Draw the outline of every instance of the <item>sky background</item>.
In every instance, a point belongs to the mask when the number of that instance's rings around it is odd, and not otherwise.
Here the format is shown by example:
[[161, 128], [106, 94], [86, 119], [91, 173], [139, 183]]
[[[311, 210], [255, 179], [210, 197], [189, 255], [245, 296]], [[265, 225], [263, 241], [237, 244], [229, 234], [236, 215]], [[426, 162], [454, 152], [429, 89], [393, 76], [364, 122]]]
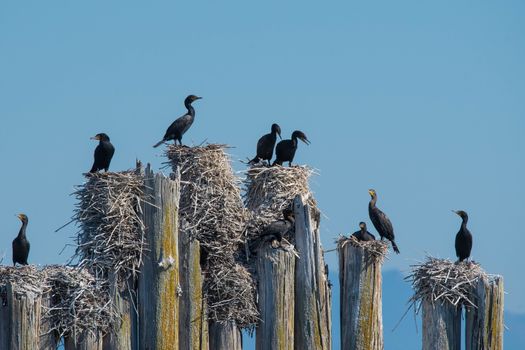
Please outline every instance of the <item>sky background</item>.
[[[401, 253], [385, 262], [384, 296], [399, 293], [397, 299], [385, 304], [385, 323], [400, 319], [411, 290], [402, 295], [399, 288], [410, 288], [402, 279], [412, 265], [428, 255], [455, 259], [454, 238], [461, 221], [450, 209], [467, 210], [474, 239], [472, 255], [488, 272], [505, 275], [507, 340], [525, 331], [525, 285], [522, 262], [525, 165], [523, 161], [525, 146], [525, 1], [381, 1], [362, 3], [354, 1], [313, 2], [303, 1], [249, 3], [240, 1], [215, 2], [123, 1], [5, 1], [0, 2], [0, 155], [4, 165], [0, 183], [0, 250], [5, 256], [4, 263], [11, 263], [11, 242], [21, 225], [15, 214], [24, 211], [29, 217], [28, 236], [32, 246], [29, 262], [37, 264], [64, 263], [72, 255], [72, 248], [58, 254], [77, 232], [73, 224], [55, 234], [54, 230], [70, 220], [76, 202], [70, 195], [91, 166], [95, 143], [88, 138], [105, 131], [117, 149], [110, 170], [132, 169], [137, 158], [159, 170], [163, 161], [161, 148], [152, 148], [172, 121], [184, 113], [183, 100], [190, 93], [205, 97], [194, 104], [197, 112], [195, 123], [183, 139], [186, 144], [229, 143], [236, 171], [246, 169], [239, 161], [254, 156], [256, 141], [277, 121], [287, 138], [295, 128], [304, 131], [313, 144], [299, 146], [295, 162], [318, 168], [319, 175], [312, 179], [312, 187], [323, 213], [322, 236], [325, 249], [332, 249], [338, 234], [356, 231], [360, 220], [368, 221], [369, 187], [378, 190], [378, 206], [391, 217]], [[413, 350], [421, 344], [411, 317], [395, 333], [385, 324], [386, 350], [413, 335]], [[326, 253], [337, 298], [337, 258], [335, 253]], [[334, 349], [338, 349], [338, 304], [334, 301]], [[523, 338], [515, 344], [525, 346]]]

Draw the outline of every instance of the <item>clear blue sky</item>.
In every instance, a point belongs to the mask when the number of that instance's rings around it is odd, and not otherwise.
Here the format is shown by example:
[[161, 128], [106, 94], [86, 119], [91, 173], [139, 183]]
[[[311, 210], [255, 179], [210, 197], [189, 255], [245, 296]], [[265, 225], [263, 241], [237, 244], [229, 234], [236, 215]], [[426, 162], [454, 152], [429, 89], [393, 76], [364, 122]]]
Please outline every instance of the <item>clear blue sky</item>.
[[[111, 170], [131, 169], [137, 157], [159, 169], [163, 160], [158, 149], [150, 147], [161, 138], [168, 124], [184, 112], [182, 101], [189, 92], [205, 97], [196, 103], [197, 121], [184, 138], [186, 143], [216, 142], [232, 144], [234, 160], [253, 156], [257, 138], [268, 131], [272, 122], [279, 122], [286, 137], [295, 129], [304, 130], [313, 144], [299, 146], [296, 162], [313, 166], [321, 172], [311, 183], [325, 217], [321, 227], [325, 248], [331, 248], [338, 234], [356, 231], [358, 222], [367, 218], [368, 188], [374, 187], [380, 196], [378, 204], [392, 219], [402, 254], [387, 261], [384, 269], [407, 272], [408, 266], [428, 255], [454, 258], [453, 240], [461, 221], [450, 209], [465, 209], [470, 215], [470, 228], [474, 235], [473, 257], [488, 271], [505, 275], [507, 311], [525, 314], [525, 286], [522, 263], [525, 159], [525, 3], [521, 1], [449, 1], [429, 2], [400, 0], [361, 3], [354, 1], [320, 2], [188, 2], [88, 1], [1, 1], [0, 8], [0, 153], [4, 169], [0, 186], [0, 249], [5, 252], [4, 264], [11, 261], [11, 242], [20, 225], [14, 214], [25, 211], [30, 219], [28, 234], [32, 247], [30, 262], [40, 264], [65, 262], [72, 252], [57, 253], [72, 239], [74, 226], [54, 233], [72, 215], [74, 200], [69, 195], [91, 165], [95, 143], [88, 138], [99, 132], [108, 133], [117, 149]], [[336, 281], [336, 255], [331, 252], [327, 257]]]

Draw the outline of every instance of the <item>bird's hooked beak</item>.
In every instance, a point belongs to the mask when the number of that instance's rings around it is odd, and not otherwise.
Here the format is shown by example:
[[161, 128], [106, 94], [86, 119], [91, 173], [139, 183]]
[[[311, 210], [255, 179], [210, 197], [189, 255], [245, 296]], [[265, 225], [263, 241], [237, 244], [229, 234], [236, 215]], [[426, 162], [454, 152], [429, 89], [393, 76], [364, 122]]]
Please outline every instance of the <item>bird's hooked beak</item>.
[[279, 137], [280, 140], [282, 140], [281, 133], [279, 130], [277, 133]]
[[305, 143], [305, 144], [310, 145], [311, 142], [305, 137], [300, 139]]
[[453, 210], [451, 210], [451, 211], [459, 216], [460, 216], [459, 211]]
[[23, 216], [22, 218], [22, 214], [16, 214], [17, 218], [20, 220], [22, 220]]
[[196, 100], [202, 99], [202, 97], [200, 97], [196, 96], [195, 99]]
[[91, 140], [100, 140], [100, 136], [96, 135], [97, 136], [90, 137]]
[[369, 195], [373, 197], [374, 195], [374, 191], [370, 190], [368, 190]]

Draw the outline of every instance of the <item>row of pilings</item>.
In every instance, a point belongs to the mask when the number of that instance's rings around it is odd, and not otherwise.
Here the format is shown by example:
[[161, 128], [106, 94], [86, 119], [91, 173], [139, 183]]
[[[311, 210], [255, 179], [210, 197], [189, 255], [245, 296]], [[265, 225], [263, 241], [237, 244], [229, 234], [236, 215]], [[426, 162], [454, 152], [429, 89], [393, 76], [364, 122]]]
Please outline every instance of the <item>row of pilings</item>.
[[[170, 177], [154, 172], [149, 167], [128, 172], [91, 175], [84, 186], [76, 193], [79, 203], [75, 217], [80, 226], [76, 266], [5, 268], [0, 269], [0, 349], [56, 349], [61, 338], [66, 350], [149, 349], [241, 350], [242, 346], [241, 330], [255, 331], [257, 349], [332, 349], [331, 290], [320, 240], [320, 215], [308, 186], [311, 170], [304, 168], [252, 168], [247, 173], [243, 200], [223, 145], [210, 145], [205, 147], [181, 148], [170, 146], [167, 153], [172, 171]], [[415, 289], [413, 304], [423, 319], [423, 349], [461, 349], [461, 311], [466, 310], [466, 349], [503, 349], [503, 281], [501, 277], [486, 275], [476, 264], [460, 265], [437, 259], [430, 260], [415, 266], [410, 277]], [[336, 242], [339, 261], [341, 349], [384, 349], [382, 314], [382, 266], [388, 247], [384, 242], [359, 242], [351, 237], [343, 237]], [[258, 240], [266, 225], [279, 218], [283, 208], [291, 208], [295, 216], [295, 227], [280, 243], [270, 240]]]

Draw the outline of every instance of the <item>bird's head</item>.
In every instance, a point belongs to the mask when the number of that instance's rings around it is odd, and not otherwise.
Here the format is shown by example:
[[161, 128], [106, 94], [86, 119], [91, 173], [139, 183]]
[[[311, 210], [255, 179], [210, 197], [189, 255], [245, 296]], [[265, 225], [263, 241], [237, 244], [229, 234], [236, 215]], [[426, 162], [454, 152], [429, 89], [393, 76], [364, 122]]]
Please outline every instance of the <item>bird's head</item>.
[[110, 141], [110, 139], [108, 135], [104, 133], [100, 133], [94, 136], [89, 139], [95, 140], [102, 141]]
[[292, 139], [295, 138], [297, 138], [304, 142], [305, 144], [309, 145], [310, 143], [310, 142], [307, 138], [307, 136], [301, 131], [297, 130], [292, 133]]
[[283, 216], [284, 219], [289, 221], [293, 222], [295, 218], [293, 210], [289, 208], [284, 208], [282, 212]]
[[361, 222], [360, 221], [359, 226], [361, 230], [366, 230], [367, 227], [365, 222]]
[[186, 105], [190, 104], [195, 101], [199, 99], [202, 99], [202, 97], [199, 97], [195, 95], [190, 95], [188, 96], [187, 96], [184, 102]]
[[275, 123], [271, 125], [271, 131], [272, 133], [276, 133], [279, 137], [281, 139], [282, 139], [281, 134], [281, 129], [279, 125]]
[[17, 214], [17, 216], [23, 223], [27, 223], [28, 222], [28, 218], [27, 215], [23, 214]]
[[376, 191], [373, 189], [369, 189], [368, 191], [370, 195], [372, 198], [376, 198], [377, 196]]
[[468, 219], [468, 215], [465, 211], [461, 210], [456, 210], [458, 211], [453, 210], [451, 210], [463, 219]]

